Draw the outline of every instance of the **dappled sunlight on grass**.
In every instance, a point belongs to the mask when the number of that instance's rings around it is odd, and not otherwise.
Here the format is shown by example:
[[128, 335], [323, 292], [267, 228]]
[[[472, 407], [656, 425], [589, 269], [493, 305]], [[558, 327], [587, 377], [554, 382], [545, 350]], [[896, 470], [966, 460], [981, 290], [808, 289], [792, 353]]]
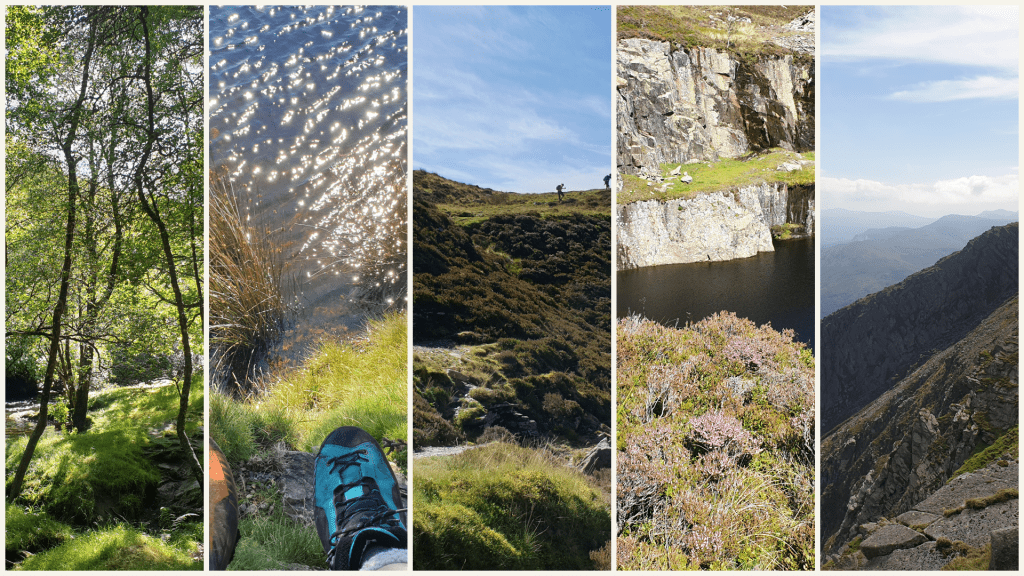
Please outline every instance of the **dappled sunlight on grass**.
[[47, 551], [30, 557], [18, 567], [23, 570], [202, 570], [202, 561], [191, 558], [188, 552], [163, 543], [158, 539], [146, 535], [127, 525], [118, 525], [100, 529], [76, 538]]

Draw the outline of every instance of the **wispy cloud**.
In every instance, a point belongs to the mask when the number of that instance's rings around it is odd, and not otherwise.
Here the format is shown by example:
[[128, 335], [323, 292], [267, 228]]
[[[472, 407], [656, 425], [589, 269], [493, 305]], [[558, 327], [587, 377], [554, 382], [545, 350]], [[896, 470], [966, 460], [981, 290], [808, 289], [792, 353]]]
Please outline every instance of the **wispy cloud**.
[[1019, 36], [1019, 8], [1015, 6], [931, 6], [927, 7], [883, 7], [867, 9], [859, 14], [859, 19], [844, 26], [837, 26], [825, 33], [820, 53], [827, 59], [907, 64], [912, 63], [938, 64], [986, 71], [969, 77], [933, 80], [893, 90], [887, 97], [892, 100], [926, 103], [973, 99], [1014, 99], [1018, 97]]
[[945, 102], [957, 100], [976, 99], [1014, 99], [1018, 98], [1019, 83], [1018, 78], [999, 78], [991, 76], [978, 76], [970, 79], [944, 80], [920, 83], [908, 89], [895, 92], [890, 95], [890, 99], [911, 102]]
[[1015, 6], [929, 6], [925, 7], [893, 7], [879, 8], [864, 12], [859, 20], [847, 26], [830, 30], [824, 39], [821, 51], [823, 57], [855, 60], [874, 59], [942, 63], [956, 65], [998, 68], [1016, 73], [1019, 59], [1019, 8]]
[[891, 206], [895, 204], [937, 209], [941, 213], [963, 212], [963, 208], [1000, 205], [1011, 208], [1017, 204], [1019, 195], [1019, 176], [1014, 173], [998, 177], [975, 175], [929, 183], [898, 184], [894, 185], [871, 180], [819, 177], [818, 182], [829, 206], [834, 207], [857, 205], [862, 206]]

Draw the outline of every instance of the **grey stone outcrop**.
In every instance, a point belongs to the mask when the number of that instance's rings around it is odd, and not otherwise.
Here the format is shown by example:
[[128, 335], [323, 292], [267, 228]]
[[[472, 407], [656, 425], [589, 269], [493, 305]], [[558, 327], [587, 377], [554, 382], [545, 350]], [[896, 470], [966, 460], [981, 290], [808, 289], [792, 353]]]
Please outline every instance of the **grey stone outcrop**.
[[991, 536], [991, 553], [989, 570], [1010, 570], [1017, 571], [1019, 568], [1019, 543], [1018, 526], [1013, 526], [992, 531]]
[[927, 536], [900, 524], [891, 524], [880, 528], [870, 535], [861, 543], [860, 550], [869, 559], [879, 556], [890, 554], [895, 550], [915, 547], [927, 541]]

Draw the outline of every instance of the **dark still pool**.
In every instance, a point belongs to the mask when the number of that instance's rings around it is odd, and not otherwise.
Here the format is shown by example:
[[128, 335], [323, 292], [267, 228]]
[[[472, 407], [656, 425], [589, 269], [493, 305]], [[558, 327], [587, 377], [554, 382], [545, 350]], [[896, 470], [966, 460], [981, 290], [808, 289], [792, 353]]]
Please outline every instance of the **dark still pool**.
[[697, 321], [723, 310], [733, 312], [760, 325], [770, 322], [775, 330], [794, 329], [797, 339], [813, 349], [815, 333], [814, 302], [815, 272], [814, 239], [775, 241], [775, 252], [765, 252], [753, 257], [723, 262], [692, 263], [657, 266], [617, 272], [617, 314], [620, 318], [635, 312], [666, 325], [684, 324]]

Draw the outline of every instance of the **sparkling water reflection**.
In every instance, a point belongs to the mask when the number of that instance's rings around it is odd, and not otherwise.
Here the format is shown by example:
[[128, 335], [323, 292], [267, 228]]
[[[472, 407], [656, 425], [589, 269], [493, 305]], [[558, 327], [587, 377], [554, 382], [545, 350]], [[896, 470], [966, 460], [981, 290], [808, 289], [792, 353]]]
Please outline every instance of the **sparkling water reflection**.
[[407, 10], [400, 6], [373, 7], [227, 6], [210, 8], [210, 159], [213, 166], [226, 168], [234, 190], [241, 190], [243, 218], [271, 229], [285, 256], [286, 296], [297, 311], [278, 352], [293, 359], [308, 347], [296, 345], [358, 328], [367, 314], [392, 306], [404, 307], [406, 294]]

